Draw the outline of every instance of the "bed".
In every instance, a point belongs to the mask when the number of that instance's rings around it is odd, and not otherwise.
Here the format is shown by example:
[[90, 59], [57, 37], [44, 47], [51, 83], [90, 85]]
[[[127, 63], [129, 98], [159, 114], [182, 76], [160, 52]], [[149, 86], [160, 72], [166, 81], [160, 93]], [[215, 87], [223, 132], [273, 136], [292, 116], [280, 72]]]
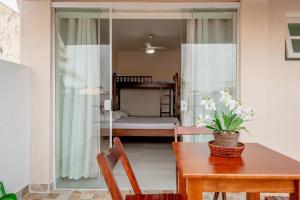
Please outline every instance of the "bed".
[[112, 123], [113, 136], [142, 136], [163, 137], [174, 136], [174, 126], [179, 123], [178, 119], [174, 117], [122, 117]]
[[[113, 113], [121, 112], [122, 116], [112, 120], [112, 132], [113, 136], [134, 136], [157, 137], [174, 137], [174, 126], [180, 122], [178, 121], [179, 115], [179, 78], [177, 73], [173, 76], [173, 80], [165, 81], [153, 81], [151, 76], [128, 76], [113, 74]], [[170, 95], [166, 95], [161, 92], [160, 101], [160, 116], [154, 117], [136, 117], [128, 116], [120, 111], [120, 106], [121, 98], [120, 91], [123, 89], [147, 89], [168, 90]], [[167, 105], [164, 98], [169, 98]], [[168, 109], [166, 112], [163, 108], [167, 107]]]
[[[123, 111], [117, 110], [119, 111], [112, 111], [112, 132], [113, 136], [146, 136], [161, 137], [165, 137], [174, 136], [174, 126], [179, 123], [178, 119], [174, 117], [130, 117]], [[102, 136], [105, 136], [104, 130], [109, 130], [110, 123], [109, 122], [109, 112], [104, 112], [101, 116], [101, 122], [100, 126], [102, 131]]]
[[[121, 95], [120, 93], [122, 89], [155, 89], [161, 91], [166, 90], [170, 91], [168, 95], [165, 95], [162, 91], [160, 98], [160, 117], [170, 117], [175, 116], [173, 117], [179, 118], [179, 90], [180, 92], [179, 85], [179, 76], [177, 72], [173, 77], [173, 80], [161, 81], [153, 81], [151, 76], [134, 76], [118, 75], [114, 73], [112, 78], [113, 88], [113, 99], [112, 97], [113, 110], [121, 110]], [[163, 107], [167, 107], [165, 106], [169, 107], [167, 111], [164, 110]], [[164, 99], [167, 98], [168, 102], [166, 105]]]

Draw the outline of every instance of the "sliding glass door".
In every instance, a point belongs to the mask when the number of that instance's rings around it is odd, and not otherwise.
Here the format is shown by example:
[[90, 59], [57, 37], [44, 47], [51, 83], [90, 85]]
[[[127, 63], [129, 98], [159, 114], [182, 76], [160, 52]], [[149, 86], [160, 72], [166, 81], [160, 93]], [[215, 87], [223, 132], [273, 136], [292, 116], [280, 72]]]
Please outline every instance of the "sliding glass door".
[[[96, 160], [97, 153], [107, 151], [111, 144], [112, 133], [111, 126], [111, 80], [112, 74], [111, 57], [111, 11], [107, 9], [83, 9], [57, 8], [55, 12], [55, 155], [55, 166], [56, 188], [102, 189], [106, 186], [101, 176]], [[202, 98], [206, 96], [217, 98], [220, 90], [227, 89], [235, 96], [237, 95], [237, 15], [235, 10], [201, 10], [193, 9], [182, 11], [181, 77], [181, 124], [188, 126], [193, 125], [202, 108], [200, 104]], [[161, 16], [167, 16], [168, 19], [180, 19], [181, 13], [178, 9], [172, 16], [168, 11]], [[194, 137], [186, 136], [184, 141], [204, 141], [210, 139], [202, 136]]]
[[[195, 10], [184, 10], [182, 13], [183, 18], [182, 27], [182, 43], [181, 92], [181, 123], [186, 126], [194, 125], [197, 117], [202, 111], [201, 100], [207, 96], [217, 99], [221, 90], [229, 90], [233, 96], [237, 96], [237, 14], [235, 10]], [[189, 141], [205, 141], [210, 139], [210, 136], [201, 136], [191, 137], [188, 136], [183, 139]]]
[[96, 156], [100, 151], [105, 151], [109, 148], [111, 137], [111, 113], [110, 109], [111, 89], [111, 61], [110, 31], [109, 10], [101, 9], [56, 9], [55, 32], [55, 131], [56, 139], [55, 144], [56, 156], [56, 188], [100, 188], [99, 179], [101, 179], [96, 160]]

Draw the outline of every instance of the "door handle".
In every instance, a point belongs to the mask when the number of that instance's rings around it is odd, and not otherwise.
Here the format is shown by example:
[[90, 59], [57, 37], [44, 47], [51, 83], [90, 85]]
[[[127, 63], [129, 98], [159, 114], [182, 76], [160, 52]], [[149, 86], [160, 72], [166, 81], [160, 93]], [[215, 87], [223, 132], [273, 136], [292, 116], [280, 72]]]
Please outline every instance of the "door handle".
[[180, 105], [180, 110], [183, 112], [188, 111], [188, 104], [186, 100], [181, 100]]
[[104, 100], [104, 110], [107, 111], [111, 111], [111, 100]]

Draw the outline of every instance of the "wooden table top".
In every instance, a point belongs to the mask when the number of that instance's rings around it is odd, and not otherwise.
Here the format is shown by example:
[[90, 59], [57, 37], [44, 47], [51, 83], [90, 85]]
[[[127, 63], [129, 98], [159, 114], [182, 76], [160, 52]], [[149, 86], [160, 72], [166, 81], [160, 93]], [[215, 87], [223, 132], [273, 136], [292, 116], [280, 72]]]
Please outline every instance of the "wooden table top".
[[205, 178], [230, 178], [272, 179], [295, 179], [300, 180], [300, 162], [299, 162], [270, 149], [262, 145], [255, 143], [245, 143], [246, 147], [241, 158], [226, 158], [214, 156], [211, 156], [209, 148], [207, 143], [173, 142], [173, 147], [178, 165], [183, 177], [194, 178], [198, 177]]

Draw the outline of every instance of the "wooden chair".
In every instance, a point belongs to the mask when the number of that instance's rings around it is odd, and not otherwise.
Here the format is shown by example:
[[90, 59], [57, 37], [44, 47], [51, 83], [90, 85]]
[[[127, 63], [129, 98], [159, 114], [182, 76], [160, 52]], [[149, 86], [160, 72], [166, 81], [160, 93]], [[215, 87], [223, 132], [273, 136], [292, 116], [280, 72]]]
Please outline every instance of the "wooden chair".
[[[188, 127], [176, 125], [175, 130], [174, 138], [175, 136], [175, 142], [177, 142], [178, 138], [179, 137], [183, 135], [193, 135], [200, 134], [205, 135], [210, 134], [211, 131], [205, 127], [198, 127], [196, 126]], [[213, 200], [217, 200], [219, 196], [219, 192], [215, 192]], [[222, 199], [224, 200], [228, 199], [226, 197], [226, 193], [224, 192], [222, 192]], [[176, 175], [176, 182], [178, 181], [178, 177]], [[177, 167], [176, 165], [176, 169], [177, 171]]]
[[210, 134], [211, 131], [205, 127], [198, 127], [196, 126], [188, 127], [176, 125], [175, 130], [175, 142], [177, 142], [178, 138], [179, 137], [183, 135], [193, 135], [200, 134], [205, 135]]
[[134, 192], [134, 195], [126, 195], [125, 200], [153, 200], [157, 199], [164, 200], [185, 200], [186, 198], [185, 196], [178, 194], [142, 194], [141, 190], [136, 179], [126, 154], [119, 138], [115, 137], [113, 141], [114, 141], [114, 146], [109, 150], [108, 154], [101, 153], [97, 155], [97, 160], [103, 176], [105, 180], [113, 200], [123, 200], [123, 198], [117, 184], [112, 171], [118, 161], [121, 160], [121, 162], [127, 175]]

